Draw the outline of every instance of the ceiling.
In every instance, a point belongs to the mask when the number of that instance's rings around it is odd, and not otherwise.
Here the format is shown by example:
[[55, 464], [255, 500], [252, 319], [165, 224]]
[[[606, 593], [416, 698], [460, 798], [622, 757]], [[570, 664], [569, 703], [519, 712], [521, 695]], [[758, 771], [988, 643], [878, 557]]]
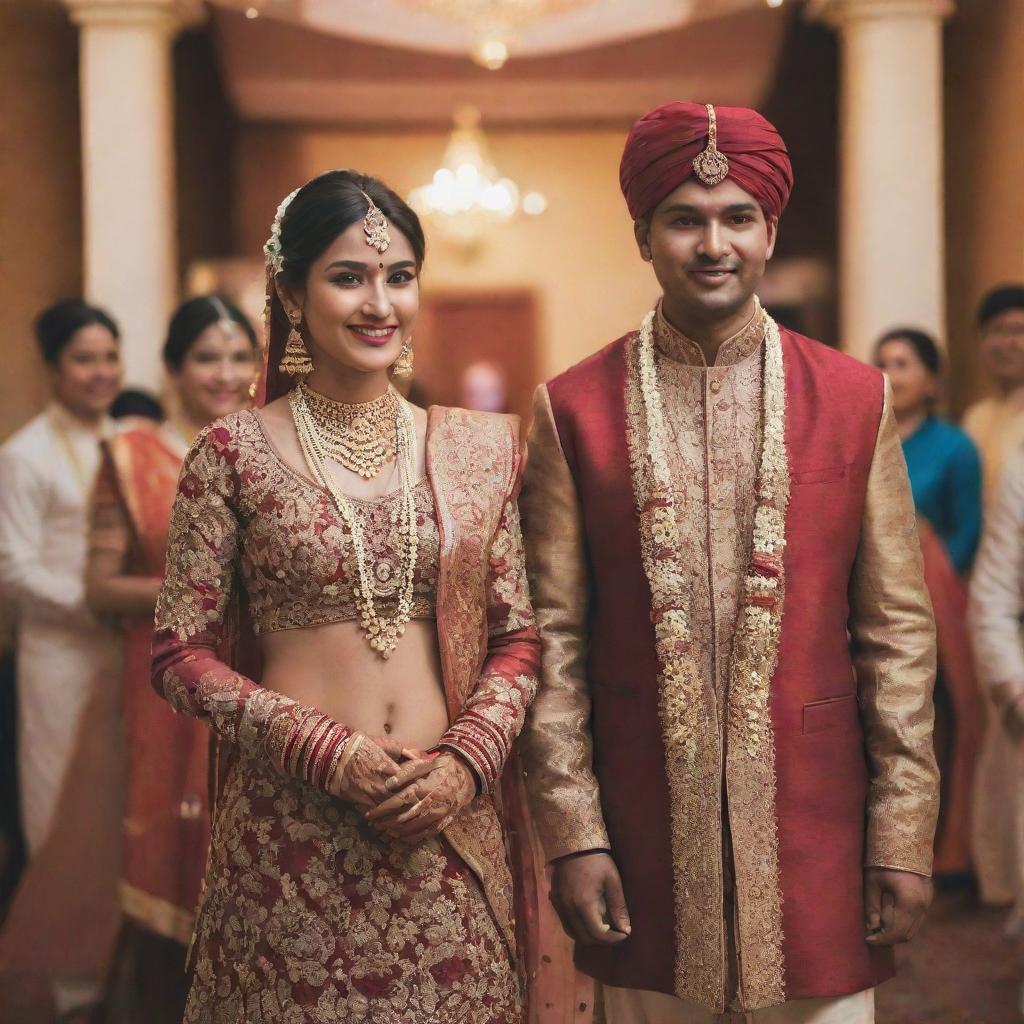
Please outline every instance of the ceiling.
[[456, 46], [450, 21], [443, 36], [398, 0], [266, 0], [257, 19], [243, 15], [244, 0], [215, 0], [213, 25], [224, 82], [234, 108], [245, 120], [313, 124], [360, 130], [433, 127], [449, 124], [455, 107], [468, 103], [480, 108], [486, 125], [563, 126], [627, 123], [660, 101], [686, 98], [726, 105], [758, 106], [770, 88], [792, 10], [769, 9], [762, 0], [599, 0], [590, 8], [555, 19], [525, 37], [519, 52], [499, 72], [482, 69], [465, 56], [468, 36]]

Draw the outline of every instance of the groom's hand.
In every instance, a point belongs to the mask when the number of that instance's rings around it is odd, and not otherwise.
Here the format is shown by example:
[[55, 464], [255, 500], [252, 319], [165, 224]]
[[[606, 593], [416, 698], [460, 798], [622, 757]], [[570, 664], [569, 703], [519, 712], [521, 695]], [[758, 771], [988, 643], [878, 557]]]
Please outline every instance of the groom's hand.
[[887, 946], [909, 941], [923, 920], [932, 900], [932, 882], [930, 878], [906, 871], [869, 867], [865, 873], [866, 940], [870, 945]]
[[605, 944], [610, 945], [622, 942], [629, 936], [631, 928], [620, 876], [611, 855], [604, 851], [589, 851], [582, 854], [575, 854], [555, 861], [551, 892], [552, 902], [568, 935], [577, 942], [586, 945]]

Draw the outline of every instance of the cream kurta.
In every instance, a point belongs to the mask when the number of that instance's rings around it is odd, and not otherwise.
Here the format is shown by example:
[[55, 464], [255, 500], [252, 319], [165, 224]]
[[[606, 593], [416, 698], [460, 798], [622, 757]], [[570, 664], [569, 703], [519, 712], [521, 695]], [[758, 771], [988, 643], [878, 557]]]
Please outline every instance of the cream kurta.
[[[1016, 900], [1024, 885], [1020, 877], [1024, 863], [1017, 851], [1021, 843], [1011, 825], [1019, 788], [1017, 755], [991, 704], [987, 700], [988, 720], [985, 736], [976, 766], [971, 831], [972, 853], [982, 899], [990, 904], [1003, 904]], [[1005, 467], [1024, 444], [1024, 390], [1008, 397], [990, 397], [973, 404], [964, 415], [963, 427], [977, 445], [982, 458], [986, 528], [989, 534], [988, 516], [1005, 518], [1007, 510], [995, 511]], [[979, 666], [979, 677], [984, 689], [990, 666], [989, 655]]]
[[706, 365], [701, 347], [672, 329], [659, 310], [655, 335], [659, 356], [659, 371], [665, 392], [673, 397], [664, 407], [679, 459], [673, 466], [679, 529], [688, 564], [694, 566], [689, 614], [694, 639], [704, 661], [699, 667], [703, 676], [713, 680], [720, 707], [725, 707], [733, 640], [743, 579], [750, 562], [755, 504], [756, 460], [761, 449], [762, 421], [761, 391], [763, 327], [759, 313], [745, 329], [722, 345], [713, 366]]
[[35, 852], [47, 836], [79, 722], [101, 666], [107, 665], [116, 635], [99, 624], [85, 607], [83, 578], [86, 559], [89, 497], [100, 459], [99, 441], [113, 429], [112, 421], [106, 418], [92, 431], [54, 403], [0, 447], [0, 588], [17, 616], [17, 668], [19, 720], [19, 780], [23, 821], [30, 853]]
[[[996, 496], [989, 506], [983, 537], [972, 575], [969, 616], [979, 681], [985, 691], [997, 685], [1024, 696], [1024, 650], [1021, 633], [1021, 619], [1024, 612], [1024, 452], [1018, 452], [1007, 461]], [[973, 830], [974, 852], [983, 899], [996, 903], [1014, 900], [1016, 926], [1024, 924], [1024, 753], [1003, 727], [998, 713], [989, 703], [992, 712], [976, 778], [976, 810]]]

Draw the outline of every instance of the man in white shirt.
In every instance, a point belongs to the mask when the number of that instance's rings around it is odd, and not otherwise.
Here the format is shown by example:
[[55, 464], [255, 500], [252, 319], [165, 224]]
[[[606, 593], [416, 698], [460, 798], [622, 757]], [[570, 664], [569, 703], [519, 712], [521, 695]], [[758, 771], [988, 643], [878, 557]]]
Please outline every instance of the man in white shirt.
[[[15, 613], [18, 705], [18, 768], [22, 819], [30, 866], [51, 835], [58, 804], [79, 738], [81, 719], [103, 665], [108, 664], [115, 636], [92, 617], [85, 606], [83, 577], [87, 550], [88, 507], [100, 457], [100, 441], [111, 433], [113, 422], [106, 413], [121, 384], [121, 366], [117, 324], [104, 311], [75, 299], [62, 301], [42, 312], [36, 323], [36, 334], [51, 381], [53, 397], [48, 407], [0, 446], [0, 594]], [[97, 978], [56, 979], [53, 990], [58, 1012], [66, 1013], [98, 999]]]

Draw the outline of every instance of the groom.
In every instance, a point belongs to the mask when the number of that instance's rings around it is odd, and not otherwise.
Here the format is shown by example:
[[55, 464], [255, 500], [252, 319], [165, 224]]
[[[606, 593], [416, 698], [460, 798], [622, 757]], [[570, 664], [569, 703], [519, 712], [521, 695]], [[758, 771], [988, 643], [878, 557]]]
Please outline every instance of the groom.
[[658, 107], [636, 123], [626, 143], [619, 174], [641, 258], [650, 263], [664, 295], [640, 327], [538, 389], [523, 507], [534, 600], [543, 643], [543, 680], [524, 735], [531, 795], [540, 833], [554, 867], [553, 898], [583, 971], [598, 979], [609, 1024], [704, 1024], [731, 1010], [764, 1023], [867, 1024], [874, 1019], [873, 987], [893, 973], [892, 944], [908, 940], [930, 902], [931, 849], [937, 809], [937, 774], [931, 746], [934, 627], [924, 585], [912, 502], [887, 383], [878, 371], [774, 324], [755, 298], [794, 179], [784, 143], [774, 127], [753, 110], [678, 102]]

